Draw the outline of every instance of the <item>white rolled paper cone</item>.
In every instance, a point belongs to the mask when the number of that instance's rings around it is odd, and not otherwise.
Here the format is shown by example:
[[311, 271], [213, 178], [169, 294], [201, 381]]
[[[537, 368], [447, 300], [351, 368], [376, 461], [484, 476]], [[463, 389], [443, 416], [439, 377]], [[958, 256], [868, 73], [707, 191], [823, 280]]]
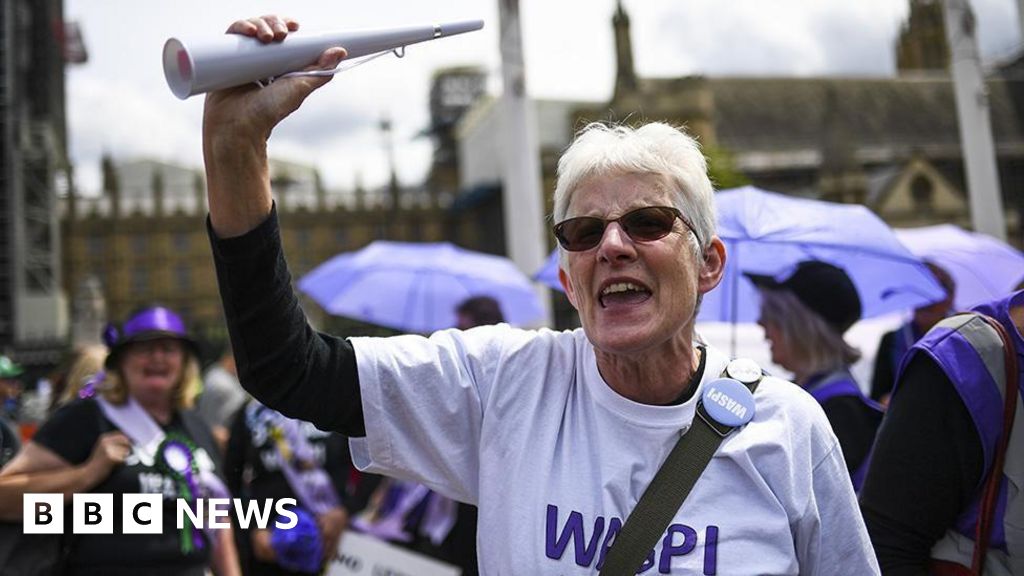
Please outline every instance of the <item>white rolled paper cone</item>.
[[341, 46], [348, 51], [347, 58], [354, 58], [434, 39], [482, 29], [483, 20], [469, 21], [399, 28], [345, 31], [310, 34], [292, 33], [283, 41], [265, 44], [253, 38], [236, 34], [228, 34], [196, 41], [185, 42], [176, 38], [169, 38], [163, 48], [163, 65], [166, 80], [173, 94], [182, 100], [194, 95], [258, 81], [301, 70], [314, 63], [325, 49]]

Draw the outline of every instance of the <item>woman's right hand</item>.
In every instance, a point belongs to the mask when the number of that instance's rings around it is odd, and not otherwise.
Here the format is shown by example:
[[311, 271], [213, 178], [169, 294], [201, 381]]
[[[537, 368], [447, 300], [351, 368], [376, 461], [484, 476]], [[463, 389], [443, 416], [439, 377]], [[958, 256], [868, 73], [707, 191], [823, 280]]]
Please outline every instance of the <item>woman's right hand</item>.
[[[214, 232], [221, 238], [239, 236], [253, 229], [266, 219], [273, 207], [267, 156], [267, 140], [276, 125], [299, 107], [312, 92], [330, 80], [330, 76], [297, 76], [278, 80], [263, 88], [250, 84], [212, 92], [206, 95], [203, 120], [203, 148], [206, 169], [210, 219]], [[250, 36], [263, 43], [278, 42], [298, 28], [298, 22], [275, 15], [235, 21], [228, 29], [228, 33]], [[323, 52], [316, 63], [306, 69], [333, 69], [346, 54], [344, 48], [334, 47]]]
[[[300, 76], [278, 80], [262, 88], [251, 84], [230, 88], [209, 93], [206, 98], [204, 114], [204, 131], [206, 137], [239, 135], [247, 139], [266, 140], [275, 126], [298, 108], [309, 94], [329, 81], [332, 76]], [[299, 23], [292, 19], [275, 15], [268, 15], [236, 21], [229, 26], [227, 33], [252, 37], [265, 44], [283, 41], [289, 33], [299, 30]], [[345, 56], [345, 51], [340, 46], [323, 51], [316, 63], [306, 70], [332, 70]]]
[[100, 479], [104, 478], [118, 465], [123, 464], [132, 451], [131, 441], [122, 433], [114, 431], [102, 434], [97, 441], [89, 458], [85, 465], [94, 471]]

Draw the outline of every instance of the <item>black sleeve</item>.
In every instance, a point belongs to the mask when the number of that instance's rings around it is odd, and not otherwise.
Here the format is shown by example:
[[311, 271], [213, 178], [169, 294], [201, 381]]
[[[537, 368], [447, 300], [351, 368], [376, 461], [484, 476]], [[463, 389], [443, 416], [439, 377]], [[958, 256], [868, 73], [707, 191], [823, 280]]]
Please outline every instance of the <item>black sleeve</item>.
[[954, 523], [958, 515], [975, 497], [981, 480], [984, 464], [981, 441], [967, 410], [951, 382], [933, 360], [925, 354], [917, 353], [902, 376], [878, 435], [869, 471], [861, 493], [861, 509], [884, 575], [926, 575], [931, 548]]
[[354, 349], [348, 341], [314, 331], [309, 325], [291, 286], [291, 276], [284, 257], [275, 205], [268, 219], [240, 238], [217, 239], [208, 218], [207, 223], [227, 325], [241, 383], [255, 398], [289, 417], [309, 421], [321, 429], [338, 431], [347, 436], [365, 436], [365, 431]]
[[114, 428], [102, 426], [104, 419], [97, 403], [91, 400], [77, 400], [61, 407], [41, 426], [32, 439], [33, 442], [54, 452], [72, 465], [82, 464], [88, 459], [99, 436]]
[[878, 401], [887, 394], [891, 393], [896, 378], [894, 367], [893, 351], [895, 338], [899, 335], [898, 331], [887, 332], [881, 339], [875, 358], [870, 395], [871, 399]]
[[837, 396], [825, 402], [822, 407], [839, 441], [847, 468], [852, 474], [859, 468], [870, 450], [878, 429], [880, 414], [866, 407], [861, 397], [847, 396]]
[[225, 463], [225, 482], [232, 496], [245, 498], [248, 494], [243, 494], [243, 477], [250, 434], [245, 421], [245, 402], [236, 412], [230, 424], [230, 433], [224, 457]]

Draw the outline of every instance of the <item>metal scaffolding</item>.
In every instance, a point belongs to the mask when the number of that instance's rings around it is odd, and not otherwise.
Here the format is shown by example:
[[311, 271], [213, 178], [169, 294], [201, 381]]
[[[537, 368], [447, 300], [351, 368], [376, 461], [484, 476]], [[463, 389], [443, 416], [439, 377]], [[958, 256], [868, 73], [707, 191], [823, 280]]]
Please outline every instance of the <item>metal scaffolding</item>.
[[70, 190], [70, 174], [66, 152], [64, 74], [69, 35], [63, 22], [62, 0], [9, 0], [0, 4], [0, 159], [0, 350], [16, 354], [23, 363], [43, 365], [51, 363], [62, 352], [67, 336], [67, 312], [61, 286], [59, 226], [57, 207], [57, 192]]

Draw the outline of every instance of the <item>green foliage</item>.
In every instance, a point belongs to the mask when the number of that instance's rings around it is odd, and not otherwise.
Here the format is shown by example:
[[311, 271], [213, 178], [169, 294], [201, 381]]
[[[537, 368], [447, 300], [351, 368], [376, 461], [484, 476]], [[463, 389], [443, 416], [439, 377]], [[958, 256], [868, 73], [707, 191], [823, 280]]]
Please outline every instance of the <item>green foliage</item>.
[[717, 146], [705, 145], [703, 151], [708, 161], [709, 175], [716, 190], [732, 188], [750, 184], [750, 179], [736, 168], [734, 157], [729, 150]]

